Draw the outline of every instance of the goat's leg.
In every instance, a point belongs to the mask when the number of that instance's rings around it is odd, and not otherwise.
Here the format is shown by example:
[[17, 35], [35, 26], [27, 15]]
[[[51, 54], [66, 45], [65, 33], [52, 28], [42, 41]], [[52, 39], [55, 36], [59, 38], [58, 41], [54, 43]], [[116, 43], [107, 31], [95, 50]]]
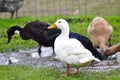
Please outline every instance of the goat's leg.
[[16, 18], [18, 18], [18, 10], [16, 10]]
[[10, 12], [11, 14], [10, 20], [11, 19], [12, 19], [14, 15], [14, 11]]

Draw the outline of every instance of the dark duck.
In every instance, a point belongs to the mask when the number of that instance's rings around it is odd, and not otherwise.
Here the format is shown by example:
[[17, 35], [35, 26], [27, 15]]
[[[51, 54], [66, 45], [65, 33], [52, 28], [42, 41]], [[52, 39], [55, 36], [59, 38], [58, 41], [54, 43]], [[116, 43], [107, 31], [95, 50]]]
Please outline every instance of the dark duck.
[[11, 26], [7, 31], [8, 38], [8, 42], [6, 43], [10, 43], [11, 39], [14, 34], [16, 30], [20, 32], [19, 34], [22, 39], [26, 40], [30, 40], [31, 39], [35, 41], [39, 44], [39, 47], [38, 52], [40, 56], [41, 54], [41, 45], [46, 46], [44, 47], [48, 47], [52, 46], [53, 48], [54, 44], [54, 41], [57, 36], [57, 35], [52, 34], [55, 33], [60, 33], [60, 30], [56, 29], [52, 30], [47, 30], [47, 28], [49, 25], [49, 24], [42, 22], [38, 21], [35, 21], [31, 22], [27, 24], [26, 24], [24, 28], [22, 28], [19, 26]]
[[[44, 22], [38, 21], [33, 21], [31, 22], [27, 24], [26, 24], [24, 28], [22, 28], [18, 26], [11, 26], [7, 31], [8, 39], [8, 43], [10, 42], [12, 37], [14, 34], [16, 30], [20, 31], [20, 37], [25, 40], [27, 40], [31, 39], [35, 41], [39, 44], [39, 47], [38, 52], [41, 57], [41, 46], [49, 47], [53, 47], [54, 50], [54, 42], [56, 38], [61, 32], [60, 30], [56, 28], [54, 29], [48, 30], [47, 27], [50, 26], [50, 25]], [[107, 58], [105, 55], [97, 51], [97, 49], [93, 47], [93, 45], [91, 41], [86, 37], [80, 34], [76, 33], [70, 32], [69, 37], [71, 38], [75, 38], [79, 40], [84, 46], [86, 48], [90, 51], [91, 51], [93, 55], [101, 60], [103, 60]]]

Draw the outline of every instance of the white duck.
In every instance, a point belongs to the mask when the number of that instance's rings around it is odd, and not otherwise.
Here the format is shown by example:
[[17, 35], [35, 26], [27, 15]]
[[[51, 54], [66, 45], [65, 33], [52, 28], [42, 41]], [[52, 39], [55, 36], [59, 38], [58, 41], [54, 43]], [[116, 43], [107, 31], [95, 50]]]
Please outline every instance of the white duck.
[[79, 71], [79, 67], [81, 67], [85, 66], [90, 65], [90, 64], [93, 60], [97, 61], [101, 61], [100, 60], [94, 57], [90, 51], [85, 48], [82, 44], [81, 42], [76, 39], [72, 38], [69, 38], [69, 25], [66, 20], [62, 19], [60, 19], [56, 21], [55, 24], [52, 25], [47, 28], [50, 29], [51, 29], [56, 27], [60, 29], [61, 30], [61, 34], [56, 38], [54, 45], [55, 49], [55, 53], [57, 57], [59, 60], [64, 62], [65, 64], [66, 62], [66, 74], [67, 76], [70, 75], [69, 69], [69, 65], [73, 67], [76, 67], [77, 69], [76, 73], [80, 72]]

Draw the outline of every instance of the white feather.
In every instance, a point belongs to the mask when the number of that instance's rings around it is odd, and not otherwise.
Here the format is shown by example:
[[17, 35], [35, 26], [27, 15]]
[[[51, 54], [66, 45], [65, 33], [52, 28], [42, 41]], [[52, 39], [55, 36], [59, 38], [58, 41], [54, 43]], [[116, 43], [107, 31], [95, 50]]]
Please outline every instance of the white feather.
[[59, 60], [71, 65], [82, 66], [83, 63], [87, 63], [93, 61], [93, 60], [97, 61], [101, 61], [100, 60], [94, 57], [91, 52], [84, 47], [81, 42], [76, 39], [70, 38], [69, 38], [68, 34], [69, 36], [69, 27], [68, 23], [64, 20], [62, 19], [60, 19], [55, 22], [57, 23], [55, 23], [58, 28], [61, 29], [61, 33], [56, 39], [54, 44], [55, 48], [55, 53], [57, 56]]

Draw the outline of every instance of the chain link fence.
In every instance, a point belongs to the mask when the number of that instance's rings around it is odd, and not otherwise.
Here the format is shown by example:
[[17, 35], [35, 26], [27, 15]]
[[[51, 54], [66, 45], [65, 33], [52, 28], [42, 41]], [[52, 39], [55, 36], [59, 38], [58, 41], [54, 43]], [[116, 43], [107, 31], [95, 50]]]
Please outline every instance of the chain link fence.
[[[81, 15], [79, 16], [83, 15], [87, 15], [85, 16], [92, 15], [96, 16], [100, 15], [98, 16], [114, 15], [120, 15], [120, 0], [0, 0], [0, 18], [3, 18], [10, 17], [10, 11], [2, 11], [3, 7], [2, 9], [3, 6], [7, 7], [5, 9], [8, 7], [10, 8], [11, 6], [9, 5], [13, 5], [13, 4], [8, 4], [8, 3], [12, 1], [12, 2], [16, 1], [18, 2], [23, 1], [23, 5], [18, 9], [18, 16], [21, 17], [25, 17], [25, 16], [29, 17], [33, 17], [48, 16], [64, 16], [62, 15], [66, 16], [70, 15], [72, 16]], [[19, 5], [20, 4], [15, 3], [14, 4], [13, 8]], [[4, 1], [8, 2], [6, 5]], [[14, 16], [15, 18], [15, 15]]]

